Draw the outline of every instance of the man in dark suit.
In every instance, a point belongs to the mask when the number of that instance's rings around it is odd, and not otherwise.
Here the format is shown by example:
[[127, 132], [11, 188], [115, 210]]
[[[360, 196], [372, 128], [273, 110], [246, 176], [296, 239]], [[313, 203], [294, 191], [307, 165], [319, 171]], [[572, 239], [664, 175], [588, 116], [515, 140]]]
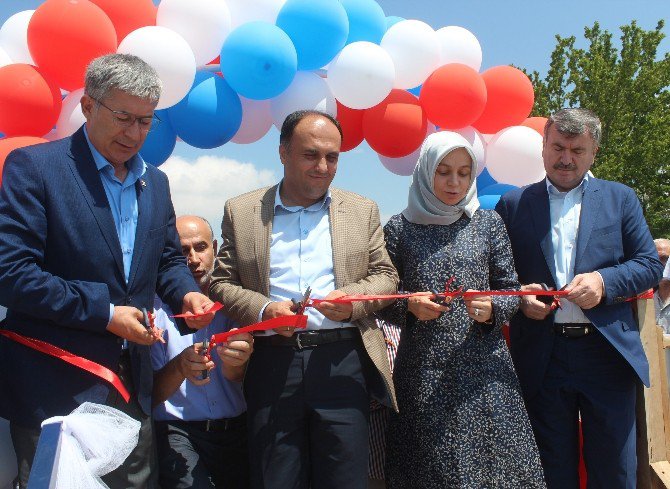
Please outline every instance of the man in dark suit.
[[[144, 162], [137, 154], [155, 120], [153, 114], [160, 95], [161, 83], [153, 69], [136, 56], [115, 54], [95, 59], [87, 69], [85, 93], [80, 103], [87, 123], [70, 138], [13, 151], [5, 162], [0, 199], [0, 303], [9, 308], [2, 330], [41, 340], [97, 363], [117, 373], [132, 397], [127, 404], [110, 384], [84, 370], [0, 335], [0, 416], [8, 418], [19, 467], [19, 484], [25, 488], [35, 452], [41, 420], [56, 415], [66, 415], [84, 401], [102, 403], [118, 408], [142, 422], [139, 444], [123, 465], [103, 478], [111, 487], [152, 487], [155, 462], [149, 413], [151, 409], [152, 371], [149, 346], [157, 340], [143, 325], [141, 307], [152, 308], [155, 292], [175, 310], [200, 314], [212, 303], [200, 292], [182, 256], [166, 175]], [[188, 320], [189, 327], [201, 328], [211, 320], [213, 314]]]
[[520, 281], [526, 290], [540, 290], [542, 284], [558, 289], [564, 287], [569, 291], [556, 311], [533, 295], [524, 297], [520, 310], [511, 320], [511, 351], [539, 448], [548, 487], [563, 489], [578, 488], [578, 421], [581, 416], [589, 488], [634, 488], [636, 483], [635, 408], [637, 382], [649, 383], [648, 364], [641, 344], [639, 330], [627, 299], [653, 286], [659, 280], [662, 268], [635, 192], [624, 185], [595, 178], [587, 173], [594, 161], [601, 134], [601, 124], [596, 115], [587, 109], [563, 109], [550, 117], [545, 128], [543, 156], [547, 179], [505, 194], [496, 208], [506, 224]]

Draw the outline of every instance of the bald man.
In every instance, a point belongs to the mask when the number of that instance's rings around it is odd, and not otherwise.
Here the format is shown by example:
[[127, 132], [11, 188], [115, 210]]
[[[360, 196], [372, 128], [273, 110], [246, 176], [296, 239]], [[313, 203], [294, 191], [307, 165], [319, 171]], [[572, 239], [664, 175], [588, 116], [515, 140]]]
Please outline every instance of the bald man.
[[[247, 488], [249, 479], [246, 428], [246, 407], [241, 388], [241, 383], [249, 357], [253, 349], [251, 335], [245, 333], [232, 336], [227, 344], [217, 346], [211, 359], [204, 358], [202, 342], [213, 335], [234, 328], [234, 323], [219, 311], [209, 326], [192, 334], [181, 335], [170, 317], [173, 313], [157, 298], [155, 303], [156, 325], [165, 329], [165, 344], [155, 343], [151, 350], [154, 373], [153, 401], [160, 474], [161, 489], [182, 488]], [[195, 216], [180, 216], [176, 221], [182, 252], [197, 283], [206, 294], [209, 287], [217, 246], [210, 224], [202, 218]], [[207, 378], [202, 379], [203, 372], [208, 372]]]

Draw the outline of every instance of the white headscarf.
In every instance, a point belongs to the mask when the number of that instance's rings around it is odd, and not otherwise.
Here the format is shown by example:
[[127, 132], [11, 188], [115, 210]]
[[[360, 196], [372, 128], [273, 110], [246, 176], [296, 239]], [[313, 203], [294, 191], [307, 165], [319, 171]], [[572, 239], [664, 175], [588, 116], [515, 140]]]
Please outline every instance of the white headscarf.
[[[426, 225], [433, 224], [448, 225], [457, 221], [464, 213], [470, 218], [480, 206], [477, 196], [476, 183], [477, 161], [472, 149], [467, 140], [457, 132], [441, 131], [427, 137], [422, 146], [417, 164], [414, 170], [408, 197], [408, 206], [401, 212], [408, 221], [418, 224]], [[471, 182], [465, 197], [455, 205], [448, 205], [442, 202], [434, 193], [434, 180], [437, 167], [444, 157], [452, 151], [459, 148], [464, 148], [468, 153], [472, 161], [471, 176]]]

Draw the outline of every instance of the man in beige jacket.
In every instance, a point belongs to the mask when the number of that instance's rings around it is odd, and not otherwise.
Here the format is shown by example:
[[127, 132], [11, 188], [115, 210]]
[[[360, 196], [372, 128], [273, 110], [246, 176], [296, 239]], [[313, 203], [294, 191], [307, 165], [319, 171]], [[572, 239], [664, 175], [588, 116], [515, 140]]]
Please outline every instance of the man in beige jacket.
[[[288, 116], [281, 129], [279, 152], [285, 176], [277, 186], [260, 189], [227, 201], [222, 226], [223, 242], [217, 258], [210, 291], [211, 298], [224, 302], [228, 315], [243, 325], [296, 313], [292, 299], [299, 301], [310, 286], [313, 298], [332, 299], [345, 295], [395, 293], [398, 276], [387, 254], [377, 206], [371, 200], [329, 186], [336, 172], [342, 135], [338, 122], [329, 115], [314, 111], [298, 111]], [[373, 396], [395, 406], [384, 338], [370, 314], [386, 304], [376, 301], [344, 304], [325, 302], [307, 309], [308, 321], [307, 331], [285, 327], [255, 337], [255, 351], [250, 360], [244, 384], [248, 406], [252, 488], [366, 488], [367, 482], [369, 398]]]

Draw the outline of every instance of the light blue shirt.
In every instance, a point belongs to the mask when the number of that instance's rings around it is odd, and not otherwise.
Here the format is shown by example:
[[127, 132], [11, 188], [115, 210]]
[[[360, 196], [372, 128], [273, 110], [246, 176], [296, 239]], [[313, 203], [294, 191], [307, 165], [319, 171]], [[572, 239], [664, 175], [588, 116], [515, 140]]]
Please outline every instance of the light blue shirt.
[[[330, 190], [323, 199], [308, 207], [295, 206], [287, 207], [282, 203], [279, 190], [281, 185], [277, 187], [274, 205], [274, 213], [270, 249], [270, 297], [271, 301], [300, 300], [309, 285], [312, 289], [311, 298], [323, 298], [335, 289], [335, 282], [329, 212], [331, 197]], [[308, 319], [307, 329], [311, 330], [349, 327], [350, 325], [329, 320], [314, 308], [308, 308], [306, 312]]]
[[[581, 183], [573, 189], [567, 192], [560, 192], [547, 177], [546, 182], [549, 199], [552, 239], [557, 285], [559, 289], [573, 280], [576, 252], [576, 248], [583, 195], [589, 181], [589, 177], [587, 173]], [[573, 303], [561, 297], [561, 307], [555, 311], [555, 323], [589, 323], [581, 308]]]
[[[196, 421], [236, 417], [247, 410], [242, 390], [242, 384], [230, 381], [223, 376], [221, 360], [214, 351], [211, 358], [217, 366], [210, 371], [211, 381], [205, 385], [197, 386], [187, 380], [164, 402], [156, 406], [153, 411], [155, 419], [161, 421], [177, 420]], [[211, 323], [206, 327], [191, 334], [181, 335], [174, 323], [171, 310], [156, 297], [154, 305], [156, 326], [165, 329], [164, 336], [165, 344], [157, 342], [151, 346], [151, 360], [154, 371], [158, 371], [185, 349], [210, 337], [215, 334], [227, 331], [236, 325], [219, 310]]]
[[[126, 282], [128, 281], [132, 261], [138, 217], [138, 208], [135, 184], [146, 172], [146, 164], [138, 153], [126, 163], [129, 172], [122, 183], [114, 174], [114, 169], [111, 163], [94, 147], [88, 136], [86, 127], [84, 124], [84, 133], [100, 176], [114, 221], [117, 234], [121, 248]], [[114, 306], [110, 303], [110, 322], [113, 315]]]

